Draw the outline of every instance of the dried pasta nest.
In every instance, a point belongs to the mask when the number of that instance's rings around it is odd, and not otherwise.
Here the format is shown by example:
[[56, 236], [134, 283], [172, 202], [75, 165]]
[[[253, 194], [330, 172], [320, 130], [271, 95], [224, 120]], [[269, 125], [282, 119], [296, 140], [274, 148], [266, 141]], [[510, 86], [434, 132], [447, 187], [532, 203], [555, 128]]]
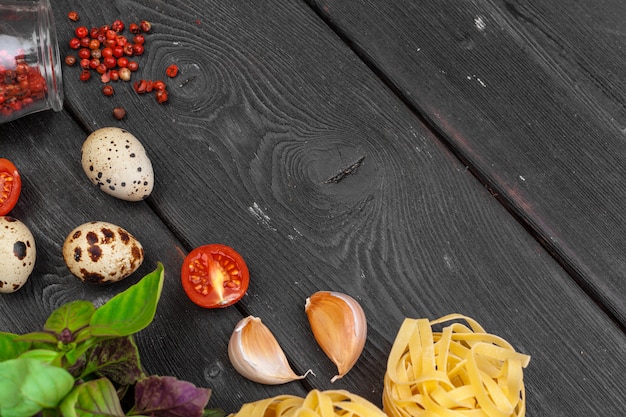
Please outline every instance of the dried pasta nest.
[[[515, 351], [511, 345], [502, 338], [488, 333], [473, 319], [457, 314], [452, 314], [433, 321], [425, 319], [406, 319], [401, 326], [389, 356], [386, 374], [384, 378], [383, 410], [390, 417], [523, 417], [525, 413], [525, 393], [523, 381], [523, 369], [529, 364], [530, 356]], [[450, 322], [441, 332], [434, 332], [432, 326]], [[465, 321], [469, 326], [458, 322]]]
[[327, 391], [311, 390], [305, 398], [289, 395], [282, 395], [246, 404], [236, 414], [232, 414], [228, 417], [388, 417], [378, 407], [361, 397], [343, 390], [331, 390]]

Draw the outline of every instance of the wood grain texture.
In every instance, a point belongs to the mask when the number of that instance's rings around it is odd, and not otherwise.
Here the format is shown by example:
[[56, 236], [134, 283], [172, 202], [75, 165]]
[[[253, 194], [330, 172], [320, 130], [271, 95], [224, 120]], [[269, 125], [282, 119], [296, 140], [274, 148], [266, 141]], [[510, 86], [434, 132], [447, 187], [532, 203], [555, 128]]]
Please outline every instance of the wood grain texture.
[[[114, 124], [133, 132], [146, 147], [155, 168], [156, 188], [147, 202], [131, 206], [104, 196], [84, 182], [75, 150], [86, 134], [63, 114], [23, 119], [0, 128], [1, 145], [15, 161], [30, 161], [41, 168], [31, 174], [34, 191], [25, 194], [15, 215], [41, 217], [38, 235], [48, 243], [28, 291], [15, 296], [9, 329], [24, 328], [19, 316], [39, 301], [31, 292], [53, 292], [53, 286], [39, 278], [67, 274], [58, 258], [59, 238], [79, 218], [100, 217], [128, 225], [136, 224], [152, 261], [162, 260], [166, 266], [167, 284], [155, 323], [139, 336], [142, 361], [153, 373], [171, 374], [214, 389], [212, 404], [234, 412], [242, 403], [280, 393], [303, 393], [307, 388], [345, 388], [380, 405], [386, 358], [400, 324], [405, 317], [437, 317], [453, 312], [468, 314], [533, 358], [526, 374], [529, 414], [581, 416], [602, 415], [617, 410], [625, 384], [617, 377], [608, 388], [604, 378], [626, 372], [626, 337], [427, 128], [305, 3], [257, 1], [225, 3], [205, 0], [191, 4], [148, 0], [94, 4], [57, 1], [55, 9], [60, 40], [69, 40], [73, 26], [64, 16], [68, 9], [78, 9], [82, 23], [99, 25], [119, 17], [151, 20], [153, 26], [137, 77], [157, 79], [173, 61], [182, 68], [179, 77], [169, 81], [170, 103], [161, 107], [151, 97], [137, 95], [120, 82], [112, 99], [100, 95], [97, 80], [80, 84], [76, 68], [65, 69], [67, 108], [87, 131]], [[176, 283], [184, 252], [210, 241], [230, 244], [246, 258], [253, 278], [247, 296], [234, 308], [208, 312], [189, 303]], [[314, 342], [303, 311], [306, 296], [323, 289], [347, 292], [362, 303], [369, 323], [367, 347], [353, 371], [332, 385], [335, 369]], [[259, 316], [272, 330], [298, 372], [311, 368], [316, 374], [299, 383], [267, 388], [247, 381], [232, 370], [225, 354], [228, 337], [237, 320], [247, 314]], [[61, 196], [53, 191], [64, 183], [55, 173], [61, 166], [70, 171], [66, 181], [77, 186]], [[119, 289], [84, 289], [74, 283], [76, 294], [97, 298]], [[23, 138], [31, 132], [46, 132], [42, 136], [56, 139], [25, 147]], [[110, 108], [121, 103], [128, 110], [128, 118], [120, 123], [111, 118]], [[57, 297], [67, 300], [74, 294], [68, 291]], [[5, 329], [5, 316], [0, 314], [0, 328]], [[39, 318], [47, 312], [34, 305]], [[52, 219], [42, 209], [49, 205]]]
[[624, 90], [620, 69], [625, 61], [621, 46], [623, 39], [620, 20], [625, 5], [618, 1], [604, 1], [601, 5], [582, 2], [466, 1], [454, 4], [440, 1], [421, 3], [402, 1], [391, 4], [382, 1], [342, 2], [332, 0], [310, 2], [360, 53], [451, 145], [459, 154], [513, 209], [563, 261], [583, 287], [603, 304], [622, 324], [626, 323], [625, 280], [626, 263], [623, 213], [626, 201], [623, 185], [626, 149], [624, 139]]

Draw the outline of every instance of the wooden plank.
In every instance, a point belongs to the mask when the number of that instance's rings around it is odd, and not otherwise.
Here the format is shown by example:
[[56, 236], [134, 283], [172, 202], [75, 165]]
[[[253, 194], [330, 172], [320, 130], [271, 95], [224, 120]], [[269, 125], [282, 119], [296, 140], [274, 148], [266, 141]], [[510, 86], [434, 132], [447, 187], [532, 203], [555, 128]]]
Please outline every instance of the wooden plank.
[[[168, 271], [176, 271], [182, 262], [179, 252], [213, 240], [234, 246], [247, 259], [253, 278], [247, 297], [234, 309], [207, 312], [191, 305], [176, 286], [176, 276], [157, 319], [160, 331], [139, 336], [145, 364], [156, 373], [170, 373], [203, 385], [215, 371], [221, 379], [210, 380], [216, 405], [231, 411], [263, 394], [263, 389], [235, 374], [224, 357], [230, 321], [242, 314], [258, 314], [272, 330], [297, 369], [313, 368], [317, 374], [303, 383], [269, 388], [264, 393], [297, 392], [313, 387], [348, 389], [379, 404], [387, 355], [403, 317], [436, 317], [456, 311], [468, 314], [533, 358], [526, 375], [530, 414], [589, 416], [616, 411], [624, 384], [618, 379], [606, 387], [605, 375], [625, 372], [625, 336], [528, 234], [422, 124], [312, 12], [302, 4], [263, 2], [228, 4], [206, 0], [192, 4], [152, 1], [92, 5], [55, 2], [60, 39], [69, 40], [72, 24], [63, 18], [66, 11], [77, 6], [83, 22], [99, 24], [121, 17], [152, 20], [154, 26], [138, 76], [157, 79], [172, 60], [181, 66], [180, 84], [170, 85], [170, 104], [160, 107], [149, 97], [136, 95], [120, 84], [113, 99], [98, 95], [98, 82], [77, 83], [78, 70], [66, 69], [67, 105], [89, 130], [112, 124], [126, 127], [143, 141], [154, 164], [158, 182], [146, 205], [169, 227], [155, 235], [154, 259], [162, 259]], [[320, 288], [349, 292], [361, 302], [369, 319], [368, 341], [363, 356], [348, 376], [331, 385], [332, 365], [315, 344], [302, 310], [305, 298]], [[131, 220], [127, 204], [107, 200], [107, 206], [98, 206], [84, 196], [104, 197], [82, 184], [78, 199], [95, 215], [102, 209]], [[57, 159], [72, 167], [76, 158], [55, 143], [45, 141], [37, 151], [49, 157], [40, 159], [46, 167]], [[128, 119], [119, 123], [111, 119], [110, 108], [121, 103], [128, 109]], [[53, 135], [77, 146], [82, 142], [66, 135], [67, 125], [58, 121]], [[55, 268], [53, 262], [40, 265], [36, 278]], [[10, 148], [27, 158], [30, 148], [22, 149], [16, 142]], [[43, 131], [45, 126], [25, 124], [32, 131]], [[60, 197], [54, 193], [47, 198], [59, 205]], [[80, 179], [80, 167], [74, 166], [76, 180]], [[146, 224], [160, 223], [146, 216]]]
[[626, 266], [624, 235], [626, 223], [622, 220], [626, 199], [623, 186], [626, 145], [624, 141], [623, 90], [619, 70], [625, 60], [621, 48], [621, 16], [626, 8], [622, 1], [605, 1], [601, 6], [580, 1], [553, 2], [505, 1], [419, 2], [347, 2], [330, 0], [310, 2], [360, 53], [417, 112], [440, 133], [454, 150], [521, 219], [530, 226], [591, 296], [598, 299], [623, 326], [626, 322], [626, 285], [623, 276]]

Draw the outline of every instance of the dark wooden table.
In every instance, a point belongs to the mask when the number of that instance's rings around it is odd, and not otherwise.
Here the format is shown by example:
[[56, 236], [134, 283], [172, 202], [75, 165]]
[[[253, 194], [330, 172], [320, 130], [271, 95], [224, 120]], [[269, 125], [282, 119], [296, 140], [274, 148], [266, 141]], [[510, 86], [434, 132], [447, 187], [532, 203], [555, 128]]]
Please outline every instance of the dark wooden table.
[[[310, 389], [345, 388], [380, 405], [387, 355], [403, 317], [434, 318], [455, 312], [470, 316], [532, 358], [525, 375], [529, 416], [620, 416], [626, 407], [626, 170], [626, 54], [624, 30], [625, 2], [617, 0], [512, 1], [315, 0], [301, 1], [145, 1], [53, 2], [61, 52], [64, 56], [75, 24], [65, 14], [76, 9], [84, 25], [98, 26], [118, 18], [153, 22], [137, 78], [158, 79], [170, 63], [177, 63], [182, 71], [171, 85], [168, 105], [134, 93], [130, 84], [117, 84], [114, 97], [102, 96], [99, 81], [79, 82], [79, 68], [64, 68], [65, 110], [39, 113], [0, 126], [0, 154], [20, 167], [24, 182], [22, 197], [11, 214], [30, 226], [38, 246], [37, 266], [27, 285], [15, 294], [0, 296], [0, 331], [37, 331], [51, 310], [73, 299], [88, 299], [100, 304], [163, 262], [167, 276], [155, 323], [137, 335], [143, 362], [149, 373], [173, 375], [213, 389], [210, 405], [232, 412], [247, 402], [283, 393], [303, 394]], [[105, 125], [127, 128], [143, 142], [155, 168], [156, 186], [150, 198], [137, 204], [116, 200], [90, 185], [80, 165], [80, 146], [90, 132]], [[62, 240], [76, 226], [90, 220], [105, 220], [127, 228], [144, 244], [147, 258], [138, 272], [121, 283], [105, 287], [85, 285], [70, 275], [61, 256]], [[321, 289], [343, 291], [360, 300], [370, 327], [364, 353], [349, 375], [331, 385], [334, 367], [313, 340], [303, 309], [306, 297]], [[189, 302], [179, 284], [179, 270], [186, 252], [212, 241], [233, 246], [246, 258], [253, 277], [247, 294], [235, 308], [204, 310]], [[314, 368], [316, 376], [282, 386], [263, 386], [244, 379], [230, 367], [226, 344], [235, 324], [248, 313], [260, 317], [274, 333], [297, 371]], [[127, 108], [127, 118], [117, 122], [110, 113], [117, 104]]]

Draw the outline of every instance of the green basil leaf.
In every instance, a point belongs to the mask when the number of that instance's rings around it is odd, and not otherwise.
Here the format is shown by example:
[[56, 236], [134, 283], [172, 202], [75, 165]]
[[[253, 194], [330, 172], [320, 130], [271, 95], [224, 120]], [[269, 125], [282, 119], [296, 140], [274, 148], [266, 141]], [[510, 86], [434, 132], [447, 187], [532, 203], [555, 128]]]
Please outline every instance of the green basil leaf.
[[90, 338], [85, 341], [81, 343], [73, 343], [71, 348], [65, 352], [65, 356], [71, 366], [75, 364], [80, 359], [84, 359], [84, 354], [94, 345], [100, 342], [101, 338]]
[[33, 332], [22, 335], [17, 338], [18, 341], [23, 342], [41, 343], [48, 344], [52, 344], [57, 345], [58, 340], [55, 334], [47, 332]]
[[76, 386], [62, 402], [59, 407], [62, 414], [65, 417], [100, 416], [113, 417], [124, 417], [125, 414], [122, 408], [114, 386], [107, 378], [101, 378], [84, 383]]
[[87, 326], [79, 330], [78, 332], [74, 333], [74, 342], [78, 344], [84, 342], [88, 340], [92, 337], [91, 333], [91, 329]]
[[20, 357], [21, 359], [25, 358], [30, 359], [34, 359], [44, 363], [56, 366], [60, 365], [60, 360], [64, 353], [51, 350], [41, 349], [34, 349], [23, 353]]
[[224, 417], [226, 416], [226, 412], [224, 410], [215, 408], [208, 408], [204, 410], [202, 417]]
[[0, 363], [0, 416], [28, 417], [36, 414], [45, 408], [55, 408], [60, 402], [71, 390], [74, 384], [74, 378], [64, 369], [52, 366], [32, 358], [17, 358]]
[[96, 310], [91, 319], [89, 324], [92, 336], [126, 336], [137, 332], [148, 326], [154, 317], [162, 289], [164, 276], [163, 265], [159, 263], [157, 269], [123, 292], [117, 295]]
[[44, 326], [44, 330], [59, 334], [64, 330], [68, 329], [73, 333], [86, 326], [89, 324], [91, 317], [95, 311], [95, 307], [91, 302], [87, 301], [78, 300], [63, 305], [53, 312], [47, 320]]
[[16, 340], [19, 336], [15, 334], [3, 332], [0, 332], [0, 362], [11, 359], [15, 359], [21, 354], [29, 349], [31, 345], [30, 342], [23, 342]]

